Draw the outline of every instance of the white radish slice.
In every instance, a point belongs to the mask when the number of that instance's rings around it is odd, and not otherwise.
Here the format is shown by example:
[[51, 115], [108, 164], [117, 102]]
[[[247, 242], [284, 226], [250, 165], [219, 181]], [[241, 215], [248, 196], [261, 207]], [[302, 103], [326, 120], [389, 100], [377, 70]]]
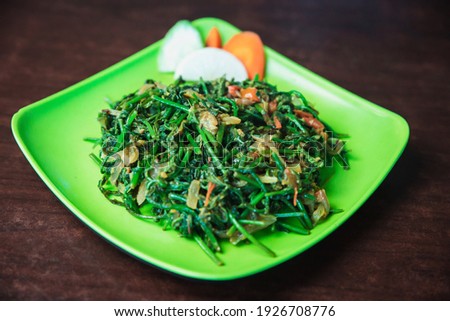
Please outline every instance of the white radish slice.
[[245, 67], [240, 60], [228, 52], [222, 49], [208, 47], [206, 48], [198, 49], [187, 56], [180, 62], [175, 71], [175, 79], [181, 77], [185, 80], [195, 81], [202, 79], [206, 81], [210, 81], [222, 77], [224, 77], [229, 80], [233, 79], [237, 81], [242, 81], [247, 79], [247, 73]]
[[159, 71], [162, 72], [174, 72], [179, 62], [190, 53], [204, 47], [199, 31], [187, 20], [180, 20], [168, 31], [163, 40], [163, 43], [160, 49], [157, 62]]

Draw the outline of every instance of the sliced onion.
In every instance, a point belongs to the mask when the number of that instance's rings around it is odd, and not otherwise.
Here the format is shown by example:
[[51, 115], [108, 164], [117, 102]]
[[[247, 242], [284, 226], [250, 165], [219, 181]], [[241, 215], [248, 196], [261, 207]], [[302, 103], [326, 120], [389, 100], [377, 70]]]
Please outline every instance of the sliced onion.
[[292, 188], [296, 188], [297, 186], [297, 178], [295, 174], [294, 175], [292, 171], [290, 168], [286, 168], [284, 172], [285, 175], [284, 176], [282, 182], [283, 185], [286, 185]]
[[204, 98], [204, 95], [191, 89], [188, 89], [183, 92], [183, 96], [184, 96], [188, 98], [195, 98], [196, 95], [199, 98]]
[[229, 116], [228, 114], [222, 114], [221, 116], [220, 114], [221, 122], [225, 125], [236, 125], [241, 123], [241, 119], [237, 117], [233, 116]]
[[326, 217], [328, 213], [325, 209], [325, 208], [323, 204], [319, 204], [317, 208], [313, 213], [311, 218], [314, 225], [315, 225], [322, 219], [326, 218]]
[[200, 125], [210, 132], [215, 135], [217, 133], [218, 129], [217, 124], [218, 126], [218, 122], [216, 118], [216, 117], [209, 112], [207, 111], [205, 111], [200, 114], [200, 120], [199, 118], [200, 124]]
[[326, 211], [328, 213], [330, 209], [330, 205], [325, 191], [324, 189], [320, 189], [315, 193], [316, 201], [324, 205], [324, 208]]
[[[252, 225], [254, 224], [243, 225], [244, 228], [251, 234], [252, 234], [260, 230], [262, 230], [275, 223], [277, 219], [275, 216], [271, 215], [259, 215], [257, 219], [259, 221], [264, 223], [264, 225]], [[234, 245], [238, 244], [238, 243], [246, 238], [243, 234], [238, 231], [236, 231], [230, 238], [230, 242]]]
[[312, 220], [315, 226], [318, 222], [319, 221], [326, 218], [330, 210], [330, 205], [324, 189], [322, 189], [315, 192], [315, 194], [316, 200], [319, 204], [315, 211], [313, 212], [312, 216]]
[[125, 148], [117, 153], [121, 158], [123, 163], [126, 166], [130, 166], [128, 165], [132, 164], [138, 160], [139, 156], [139, 152], [138, 148], [134, 145], [130, 145]]
[[187, 206], [193, 209], [197, 209], [197, 203], [199, 199], [200, 181], [198, 180], [193, 180], [190, 185], [188, 191], [188, 193], [186, 203]]
[[121, 162], [116, 166], [112, 167], [111, 170], [110, 182], [115, 185], [119, 176], [120, 175], [123, 168], [124, 168], [124, 164]]
[[138, 190], [137, 197], [136, 195], [137, 204], [140, 205], [146, 200], [146, 183], [145, 178], [141, 183]]
[[[161, 177], [165, 178], [163, 173], [164, 172], [169, 168], [169, 163], [167, 162], [163, 162], [165, 163], [154, 164], [153, 171], [152, 169], [151, 176], [154, 180], [155, 179], [161, 176]], [[166, 172], [165, 174], [167, 174]]]
[[155, 84], [145, 84], [142, 86], [141, 87], [138, 92], [138, 95], [140, 95], [146, 92], [151, 90], [151, 89], [155, 88]]
[[273, 176], [259, 175], [258, 176], [262, 183], [269, 184], [273, 184], [278, 182], [278, 178]]
[[230, 117], [223, 119], [224, 124], [227, 125], [234, 125], [239, 124], [241, 123], [241, 119], [237, 117], [231, 116]]

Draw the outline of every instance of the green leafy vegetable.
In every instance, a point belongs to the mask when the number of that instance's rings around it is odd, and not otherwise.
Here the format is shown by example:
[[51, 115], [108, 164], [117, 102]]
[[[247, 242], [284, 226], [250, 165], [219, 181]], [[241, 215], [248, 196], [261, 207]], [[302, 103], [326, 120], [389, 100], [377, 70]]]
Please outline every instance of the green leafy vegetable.
[[140, 218], [161, 223], [165, 229], [174, 229], [184, 237], [194, 239], [211, 259], [219, 265], [223, 264], [214, 253], [221, 252], [220, 239], [228, 239], [233, 245], [247, 239], [269, 255], [276, 256], [273, 251], [256, 239], [255, 232], [266, 229], [305, 234], [332, 211], [319, 177], [321, 168], [331, 165], [335, 158], [348, 169], [344, 142], [318, 119], [318, 113], [298, 91], [280, 92], [274, 86], [256, 79], [242, 82], [229, 81], [222, 78], [214, 81], [187, 82], [180, 80], [167, 87], [151, 80], [147, 81], [139, 91], [126, 96], [98, 114], [102, 135], [101, 140], [89, 139], [102, 146], [98, 156], [92, 154], [91, 158], [99, 165], [103, 176], [99, 183], [100, 190], [111, 202], [124, 206], [130, 213]]

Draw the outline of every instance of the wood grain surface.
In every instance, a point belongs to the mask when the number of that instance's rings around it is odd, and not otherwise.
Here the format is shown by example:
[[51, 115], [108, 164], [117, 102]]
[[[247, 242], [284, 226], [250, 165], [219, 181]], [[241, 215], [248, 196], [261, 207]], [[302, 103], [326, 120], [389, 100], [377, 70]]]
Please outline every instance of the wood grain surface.
[[[0, 300], [323, 300], [450, 300], [450, 213], [449, 198], [450, 30], [449, 7], [442, 1], [298, 1], [279, 0], [275, 1], [17, 1], [0, 1]], [[267, 45], [326, 78], [359, 95], [404, 116], [411, 126], [411, 137], [403, 156], [380, 187], [353, 217], [329, 237], [303, 254], [269, 271], [244, 279], [225, 282], [206, 282], [181, 278], [140, 262], [116, 249], [85, 226], [50, 192], [25, 159], [12, 137], [10, 125], [11, 116], [22, 107], [63, 89], [121, 60], [159, 39], [179, 18], [193, 19], [206, 16], [215, 16], [226, 20], [242, 29], [256, 31]]]

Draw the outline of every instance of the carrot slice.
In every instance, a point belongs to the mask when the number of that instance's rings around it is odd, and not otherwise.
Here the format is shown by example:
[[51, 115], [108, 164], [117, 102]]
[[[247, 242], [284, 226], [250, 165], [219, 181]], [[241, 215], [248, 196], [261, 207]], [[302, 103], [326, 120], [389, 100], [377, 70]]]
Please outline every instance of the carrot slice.
[[282, 125], [278, 117], [276, 116], [274, 116], [274, 122], [275, 126], [277, 129], [281, 129], [282, 127]]
[[235, 85], [229, 85], [228, 88], [228, 94], [233, 97], [238, 97], [238, 92], [242, 89], [239, 86]]
[[247, 87], [249, 88], [244, 88], [240, 89], [240, 92], [241, 98], [245, 98], [250, 100], [253, 102], [257, 102], [259, 101], [259, 97], [257, 95], [257, 89], [254, 87]]
[[223, 49], [230, 52], [238, 58], [244, 65], [247, 71], [249, 78], [253, 79], [257, 73], [260, 79], [264, 79], [265, 61], [264, 47], [260, 37], [256, 33], [247, 31], [236, 34], [224, 45]]
[[208, 47], [221, 48], [222, 46], [222, 42], [220, 34], [217, 28], [215, 26], [211, 28], [206, 39], [206, 46]]
[[315, 129], [320, 132], [322, 132], [325, 128], [325, 126], [310, 113], [295, 109], [294, 112], [296, 115], [297, 116], [301, 118], [305, 121], [307, 125]]
[[208, 189], [206, 195], [204, 206], [205, 207], [209, 204], [209, 200], [213, 190], [214, 190], [214, 189], [216, 185], [214, 183], [210, 182], [208, 184]]
[[270, 113], [274, 113], [277, 109], [277, 101], [275, 100], [271, 101], [269, 103], [269, 111]]

